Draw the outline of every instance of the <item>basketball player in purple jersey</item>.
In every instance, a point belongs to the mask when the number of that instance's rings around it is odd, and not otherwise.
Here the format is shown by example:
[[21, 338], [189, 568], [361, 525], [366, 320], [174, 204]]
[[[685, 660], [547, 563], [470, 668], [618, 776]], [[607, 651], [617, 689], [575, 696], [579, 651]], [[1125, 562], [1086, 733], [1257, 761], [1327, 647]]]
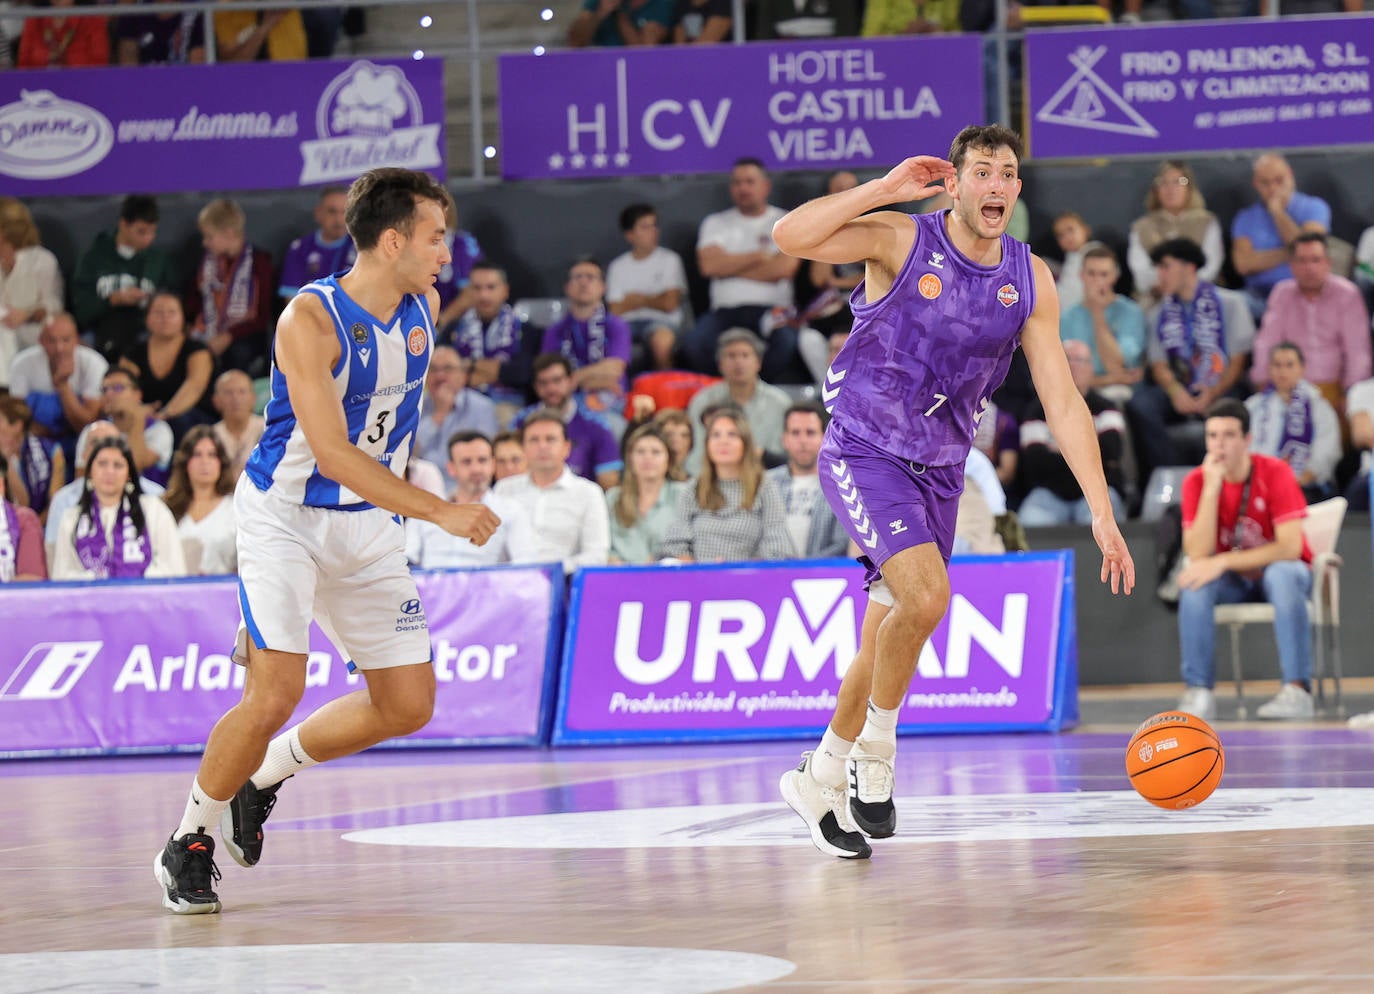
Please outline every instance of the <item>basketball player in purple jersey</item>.
[[[1093, 535], [1103, 554], [1101, 577], [1115, 593], [1132, 591], [1135, 566], [1114, 520], [1091, 415], [1073, 383], [1060, 341], [1057, 293], [1047, 265], [1005, 231], [1019, 192], [1020, 139], [1012, 130], [992, 125], [966, 128], [953, 140], [949, 161], [924, 155], [908, 159], [877, 180], [804, 204], [778, 221], [772, 233], [783, 253], [833, 265], [865, 261], [866, 277], [852, 293], [853, 332], [829, 369], [823, 395], [833, 415], [820, 456], [822, 489], [863, 554], [869, 598], [857, 656], [843, 678], [837, 709], [817, 749], [780, 779], [782, 796], [806, 823], [818, 850], [841, 858], [868, 858], [872, 850], [864, 837], [881, 838], [895, 833], [896, 814], [892, 799], [898, 713], [916, 669], [919, 652], [944, 615], [950, 598], [948, 571], [966, 459], [975, 430], [1020, 343], [1052, 430], [1093, 512]], [[944, 191], [953, 196], [953, 209], [920, 216], [873, 209], [927, 198]]]

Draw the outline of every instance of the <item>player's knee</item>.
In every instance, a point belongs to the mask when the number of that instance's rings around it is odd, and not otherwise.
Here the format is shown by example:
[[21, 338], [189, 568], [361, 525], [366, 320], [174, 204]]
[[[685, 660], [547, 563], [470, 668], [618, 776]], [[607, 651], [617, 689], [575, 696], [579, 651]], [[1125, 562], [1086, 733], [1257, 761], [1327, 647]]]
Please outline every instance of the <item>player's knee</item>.
[[423, 729], [432, 718], [434, 706], [434, 696], [430, 694], [416, 697], [402, 702], [396, 702], [387, 710], [387, 719], [393, 737], [410, 735]]
[[921, 586], [898, 593], [894, 590], [894, 605], [890, 615], [901, 627], [910, 629], [914, 637], [925, 638], [938, 626], [948, 607], [950, 592], [947, 584], [935, 586]]
[[273, 735], [289, 721], [301, 697], [282, 691], [260, 691], [245, 697], [240, 707], [260, 735], [269, 736]]

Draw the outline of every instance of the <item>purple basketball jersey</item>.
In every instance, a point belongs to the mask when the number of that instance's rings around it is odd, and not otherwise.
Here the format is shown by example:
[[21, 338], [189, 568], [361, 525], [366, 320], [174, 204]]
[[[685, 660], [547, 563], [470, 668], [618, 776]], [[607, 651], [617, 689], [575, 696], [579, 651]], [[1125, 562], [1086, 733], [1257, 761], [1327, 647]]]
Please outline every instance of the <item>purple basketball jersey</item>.
[[945, 230], [946, 211], [913, 216], [917, 233], [911, 251], [887, 295], [867, 304], [862, 281], [852, 293], [853, 331], [829, 370], [824, 395], [835, 421], [849, 433], [899, 457], [927, 466], [963, 465], [990, 396], [1005, 377], [1021, 331], [1034, 308], [1035, 292], [1030, 249], [1004, 233], [1001, 264], [991, 268], [972, 263], [952, 245]]

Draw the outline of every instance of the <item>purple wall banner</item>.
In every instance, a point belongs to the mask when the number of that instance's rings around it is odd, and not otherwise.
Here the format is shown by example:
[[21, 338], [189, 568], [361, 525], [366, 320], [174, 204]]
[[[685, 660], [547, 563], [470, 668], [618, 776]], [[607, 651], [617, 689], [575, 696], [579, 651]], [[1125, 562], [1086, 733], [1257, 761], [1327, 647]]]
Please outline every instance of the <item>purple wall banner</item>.
[[[662, 568], [613, 567], [580, 570], [574, 580], [554, 736], [554, 744], [781, 738], [820, 734], [831, 715], [842, 676], [854, 656], [866, 601], [860, 570], [847, 559], [793, 563]], [[1071, 552], [960, 558], [951, 563], [952, 598], [949, 612], [919, 657], [917, 674], [901, 713], [901, 733], [1031, 730], [1058, 730], [1077, 721], [1076, 647]]]
[[1374, 96], [1371, 92], [1371, 61], [1374, 57], [1374, 17], [1351, 15], [1330, 18], [1238, 19], [1212, 25], [1029, 31], [1026, 38], [1027, 80], [1026, 101], [1030, 151], [1039, 159], [1122, 155], [1154, 155], [1283, 147], [1333, 146], [1374, 142]]
[[444, 178], [444, 100], [442, 60], [327, 61], [0, 72], [0, 189], [17, 196], [289, 188], [347, 181], [376, 166], [403, 166]]
[[[14, 585], [0, 595], [0, 757], [199, 750], [217, 718], [241, 697], [244, 672], [229, 659], [238, 620], [237, 582], [229, 580]], [[513, 567], [416, 574], [430, 629], [438, 686], [435, 715], [424, 730], [393, 745], [541, 743], [547, 726], [562, 629], [562, 570], [555, 567]], [[333, 646], [313, 627], [306, 691], [293, 723], [326, 701], [365, 686], [361, 674], [351, 674]]]
[[917, 153], [944, 154], [957, 130], [984, 117], [981, 42], [977, 35], [930, 38], [821, 40], [799, 43], [600, 49], [533, 55], [501, 55], [499, 62], [502, 164], [504, 177], [519, 179], [725, 172], [738, 157], [753, 156], [778, 169], [889, 166]]

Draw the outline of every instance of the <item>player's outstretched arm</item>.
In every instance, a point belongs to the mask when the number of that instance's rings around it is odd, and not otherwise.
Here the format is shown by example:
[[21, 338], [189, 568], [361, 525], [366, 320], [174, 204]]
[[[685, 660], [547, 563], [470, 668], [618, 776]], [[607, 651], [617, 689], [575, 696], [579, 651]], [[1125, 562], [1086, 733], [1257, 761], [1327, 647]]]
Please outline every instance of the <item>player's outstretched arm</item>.
[[295, 297], [278, 323], [274, 349], [277, 365], [288, 384], [293, 411], [322, 473], [376, 506], [400, 515], [431, 521], [480, 545], [490, 538], [500, 520], [484, 505], [456, 505], [444, 501], [396, 476], [349, 441], [346, 416], [335, 390], [331, 371], [340, 358], [340, 345], [322, 304], [311, 294]]
[[1092, 533], [1103, 554], [1101, 580], [1110, 583], [1113, 593], [1123, 590], [1129, 594], [1134, 587], [1135, 569], [1130, 553], [1115, 521], [1102, 466], [1100, 447], [1092, 417], [1072, 378], [1059, 334], [1058, 299], [1052, 275], [1041, 259], [1033, 257], [1036, 288], [1035, 309], [1022, 332], [1021, 339], [1036, 390], [1046, 413], [1046, 420], [1087, 501], [1093, 516]]
[[905, 215], [894, 212], [866, 213], [881, 207], [929, 198], [944, 191], [943, 185], [930, 185], [955, 176], [954, 168], [946, 161], [932, 156], [917, 156], [905, 160], [884, 176], [839, 193], [828, 195], [806, 203], [790, 212], [774, 225], [773, 237], [780, 250], [789, 255], [832, 264], [851, 263], [871, 259], [889, 263], [894, 259], [903, 259], [909, 246], [911, 222]]

